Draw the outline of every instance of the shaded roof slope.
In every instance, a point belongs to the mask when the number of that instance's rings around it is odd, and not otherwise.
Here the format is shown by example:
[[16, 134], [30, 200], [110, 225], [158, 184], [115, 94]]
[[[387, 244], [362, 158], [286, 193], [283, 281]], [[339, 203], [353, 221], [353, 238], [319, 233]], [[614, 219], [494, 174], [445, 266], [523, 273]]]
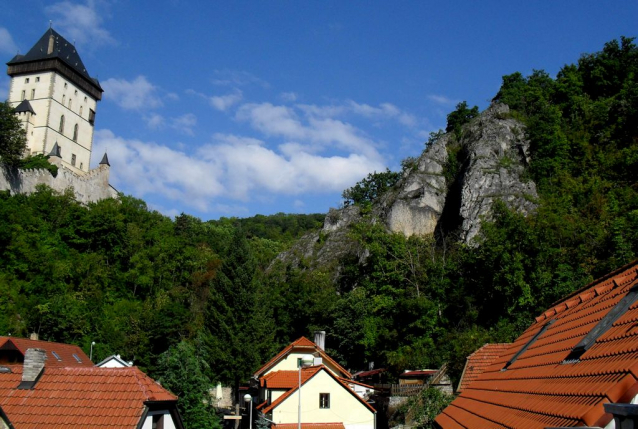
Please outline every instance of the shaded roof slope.
[[59, 367], [93, 367], [94, 365], [88, 357], [79, 346], [67, 344], [45, 341], [33, 340], [22, 338], [1, 336], [0, 339], [0, 357], [3, 351], [10, 350], [18, 350], [24, 358], [27, 348], [40, 348], [46, 351], [46, 368]]
[[340, 365], [326, 354], [324, 350], [317, 346], [315, 343], [304, 337], [301, 337], [287, 346], [274, 357], [254, 373], [254, 377], [260, 377], [271, 368], [293, 351], [303, 351], [306, 353], [318, 353], [321, 357], [339, 370], [342, 374], [348, 378], [352, 378], [352, 375]]
[[500, 357], [511, 344], [505, 343], [488, 343], [483, 346], [467, 357], [466, 363], [458, 387], [457, 392], [461, 392], [472, 382], [477, 379], [480, 374], [499, 357]]
[[0, 407], [16, 429], [33, 429], [47, 427], [86, 428], [136, 428], [144, 411], [144, 403], [148, 401], [177, 401], [176, 397], [157, 384], [136, 367], [124, 368], [46, 368], [33, 389], [17, 389], [22, 377], [22, 366], [11, 366], [11, 373], [0, 373]]
[[[22, 63], [39, 61], [49, 59], [58, 58], [72, 69], [101, 90], [101, 87], [97, 79], [92, 78], [89, 74], [78, 53], [74, 45], [68, 41], [56, 31], [52, 28], [49, 28], [29, 51], [24, 55], [17, 54], [6, 65], [14, 65]], [[51, 53], [49, 53], [49, 43], [52, 35], [54, 41]]]
[[[638, 291], [638, 260], [624, 267], [594, 282], [550, 308], [537, 318], [535, 323], [531, 326], [436, 418], [436, 423], [442, 428], [533, 428], [587, 426], [605, 426], [613, 417], [603, 409], [603, 403], [622, 403], [630, 401], [638, 392], [638, 301], [633, 301], [612, 324], [606, 316]], [[566, 360], [576, 346], [593, 331], [600, 335], [593, 340], [593, 345], [576, 359]]]

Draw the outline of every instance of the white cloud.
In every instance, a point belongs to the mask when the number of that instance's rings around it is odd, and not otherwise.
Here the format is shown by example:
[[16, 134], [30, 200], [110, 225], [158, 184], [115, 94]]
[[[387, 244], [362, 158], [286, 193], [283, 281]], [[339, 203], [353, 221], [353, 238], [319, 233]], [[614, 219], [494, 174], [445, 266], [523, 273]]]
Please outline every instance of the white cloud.
[[[95, 136], [95, 153], [101, 153], [108, 150], [112, 170], [111, 179], [115, 187], [121, 191], [141, 197], [159, 196], [175, 201], [204, 212], [231, 207], [233, 213], [238, 208], [224, 200], [247, 201], [277, 195], [305, 195], [309, 193], [322, 194], [341, 191], [372, 171], [385, 168], [380, 161], [358, 154], [350, 154], [346, 156], [322, 156], [306, 151], [303, 146], [289, 146], [285, 154], [266, 147], [266, 143], [258, 139], [226, 134], [216, 134], [211, 142], [199, 148], [193, 155], [151, 142], [129, 140], [116, 136], [110, 130], [98, 130]], [[157, 208], [164, 213], [173, 214], [168, 208]]]
[[163, 116], [159, 114], [155, 113], [151, 113], [150, 115], [144, 116], [144, 120], [146, 121], [148, 127], [152, 129], [162, 129], [165, 124], [165, 120]]
[[56, 3], [45, 8], [46, 13], [52, 15], [53, 24], [55, 28], [60, 30], [68, 40], [77, 42], [77, 44], [85, 46], [90, 49], [103, 45], [115, 44], [115, 40], [102, 24], [104, 12], [97, 10], [98, 1], [93, 0], [87, 0], [85, 4], [79, 4], [68, 1], [64, 1]]
[[233, 93], [221, 96], [214, 96], [210, 97], [210, 104], [216, 109], [221, 111], [225, 111], [229, 108], [238, 103], [242, 100], [243, 96], [241, 91], [235, 89], [235, 92]]
[[231, 70], [225, 69], [223, 70], [214, 70], [215, 78], [211, 79], [214, 85], [225, 86], [239, 86], [258, 85], [264, 88], [268, 88], [270, 87], [269, 83], [254, 75], [245, 71]]
[[147, 80], [145, 76], [141, 75], [131, 81], [120, 79], [111, 78], [101, 83], [105, 91], [105, 98], [110, 99], [124, 109], [129, 110], [151, 109], [159, 107], [163, 104], [157, 93], [159, 89]]
[[197, 119], [195, 115], [191, 113], [188, 113], [172, 119], [171, 127], [182, 133], [192, 136], [194, 135], [193, 129], [197, 123]]
[[3, 27], [0, 27], [0, 53], [13, 55], [17, 54], [18, 48], [13, 39], [11, 35], [7, 29]]
[[298, 95], [294, 92], [285, 92], [280, 94], [280, 98], [284, 101], [289, 102], [294, 102], [298, 99]]
[[439, 95], [433, 94], [427, 96], [428, 99], [440, 105], [445, 106], [454, 106], [459, 102], [456, 100], [454, 100], [450, 98], [443, 95]]

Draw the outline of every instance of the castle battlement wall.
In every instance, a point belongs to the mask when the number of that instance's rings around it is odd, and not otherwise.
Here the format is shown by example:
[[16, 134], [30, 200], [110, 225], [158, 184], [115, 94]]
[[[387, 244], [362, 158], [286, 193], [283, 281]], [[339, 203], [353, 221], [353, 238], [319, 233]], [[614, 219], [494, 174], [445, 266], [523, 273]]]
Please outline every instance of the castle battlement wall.
[[109, 198], [117, 198], [118, 193], [109, 183], [109, 166], [101, 165], [97, 168], [89, 171], [86, 175], [79, 175], [70, 170], [59, 166], [57, 177], [53, 177], [49, 171], [44, 169], [17, 170], [10, 175], [4, 165], [0, 164], [0, 190], [9, 190], [12, 195], [19, 194], [29, 194], [35, 192], [38, 185], [45, 185], [61, 193], [70, 188], [73, 190], [77, 201], [85, 204]]

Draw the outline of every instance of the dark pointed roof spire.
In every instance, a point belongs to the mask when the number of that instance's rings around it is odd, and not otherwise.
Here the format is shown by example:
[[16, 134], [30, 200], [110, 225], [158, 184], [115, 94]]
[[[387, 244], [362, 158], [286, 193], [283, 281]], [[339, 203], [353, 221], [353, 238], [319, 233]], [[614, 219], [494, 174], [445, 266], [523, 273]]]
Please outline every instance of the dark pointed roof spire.
[[35, 114], [35, 112], [27, 99], [25, 99], [15, 108], [15, 112], [18, 113], [24, 113], [29, 112], [33, 114]]
[[61, 158], [61, 153], [60, 148], [58, 145], [57, 141], [56, 141], [50, 153], [49, 152], [49, 156], [53, 157], [57, 157]]
[[106, 151], [102, 159], [99, 164], [102, 165], [104, 164], [110, 167], [110, 165]]

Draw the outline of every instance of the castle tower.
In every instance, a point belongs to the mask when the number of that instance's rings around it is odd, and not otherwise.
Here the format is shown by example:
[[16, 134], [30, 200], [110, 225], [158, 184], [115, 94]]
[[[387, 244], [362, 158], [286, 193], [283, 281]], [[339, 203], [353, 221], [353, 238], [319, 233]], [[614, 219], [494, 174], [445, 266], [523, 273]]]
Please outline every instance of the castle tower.
[[78, 174], [83, 174], [89, 171], [93, 139], [96, 107], [103, 91], [97, 79], [90, 77], [74, 46], [50, 27], [26, 55], [17, 55], [7, 63], [7, 73], [11, 78], [8, 102], [14, 107], [27, 133], [27, 146], [30, 154], [49, 154], [56, 144], [63, 166]]

